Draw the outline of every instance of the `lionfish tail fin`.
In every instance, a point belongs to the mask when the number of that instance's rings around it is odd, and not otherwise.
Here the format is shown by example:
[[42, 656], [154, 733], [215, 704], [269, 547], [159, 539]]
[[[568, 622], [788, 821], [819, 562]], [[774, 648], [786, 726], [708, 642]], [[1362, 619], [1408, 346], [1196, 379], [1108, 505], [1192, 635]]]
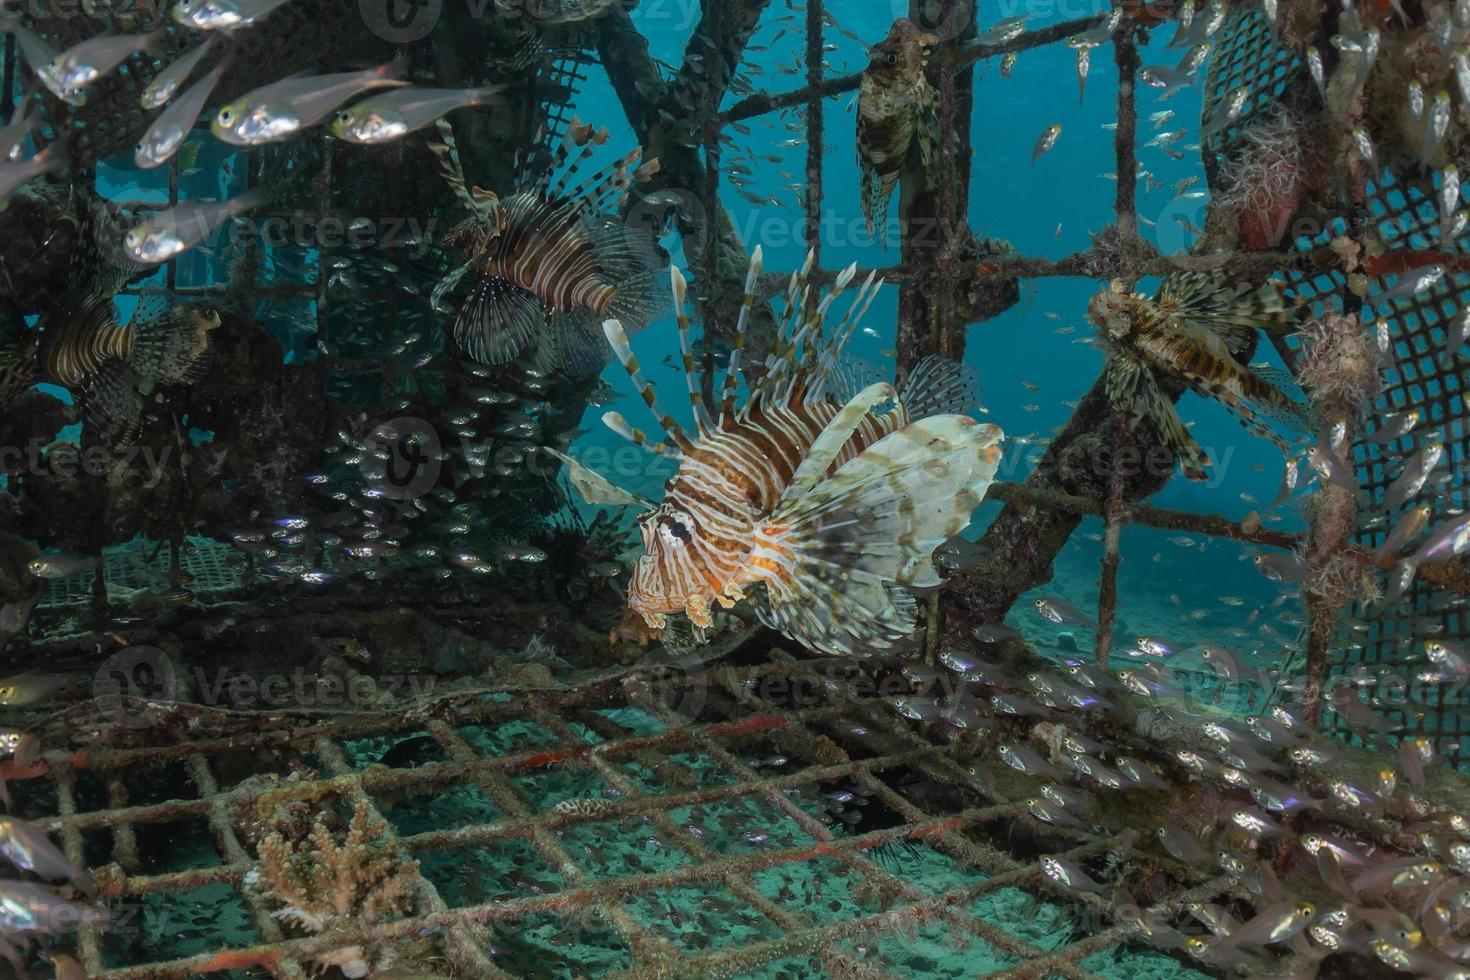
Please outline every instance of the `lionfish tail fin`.
[[904, 588], [940, 584], [931, 559], [933, 549], [962, 531], [996, 476], [1003, 433], [995, 426], [980, 424], [965, 416], [930, 417], [887, 435], [803, 495], [786, 495], [759, 531], [751, 562], [766, 582], [766, 623], [823, 653], [848, 654], [889, 647], [914, 631], [916, 607]]
[[111, 358], [84, 376], [81, 383], [83, 427], [96, 436], [98, 442], [116, 448], [125, 448], [135, 443], [141, 431], [141, 408], [132, 384], [132, 374], [128, 363], [120, 358]]
[[950, 414], [967, 415], [974, 411], [978, 404], [980, 389], [978, 372], [964, 363], [935, 355], [929, 355], [920, 360], [909, 374], [900, 392], [899, 399], [910, 419], [916, 420], [933, 416]]
[[180, 306], [157, 314], [134, 320], [130, 362], [138, 377], [146, 381], [163, 384], [189, 383], [196, 380], [203, 371], [209, 347], [209, 333], [220, 325], [219, 315], [211, 310], [193, 306]]
[[502, 364], [514, 359], [526, 348], [536, 331], [545, 325], [546, 315], [544, 304], [537, 296], [500, 277], [489, 276], [477, 280], [454, 325], [454, 338], [474, 360], [488, 364]]

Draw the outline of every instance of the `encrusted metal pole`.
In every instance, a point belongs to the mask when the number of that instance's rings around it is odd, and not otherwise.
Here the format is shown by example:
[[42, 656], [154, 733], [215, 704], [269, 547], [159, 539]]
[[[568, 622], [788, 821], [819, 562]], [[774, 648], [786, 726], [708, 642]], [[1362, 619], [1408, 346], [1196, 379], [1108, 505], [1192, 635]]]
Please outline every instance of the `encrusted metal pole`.
[[824, 26], [825, 12], [822, 0], [807, 0], [806, 33], [806, 62], [809, 96], [806, 103], [807, 149], [805, 205], [807, 246], [815, 257], [814, 266], [821, 266], [821, 215], [824, 193], [822, 162], [824, 150], [824, 127], [822, 83], [824, 72]]
[[[1108, 666], [1117, 601], [1117, 575], [1121, 560], [1120, 541], [1124, 522], [1126, 474], [1124, 464], [1125, 450], [1133, 446], [1124, 411], [1117, 405], [1112, 405], [1111, 455], [1106, 506], [1106, 520], [1099, 592], [1098, 627], [1095, 650], [1096, 663], [1105, 670]], [[1118, 182], [1115, 209], [1120, 240], [1129, 241], [1137, 236], [1136, 198], [1137, 166], [1135, 155], [1137, 112], [1135, 100], [1135, 75], [1141, 63], [1134, 40], [1134, 23], [1126, 16], [1114, 36], [1114, 54], [1119, 76], [1117, 123], [1115, 149]]]
[[958, 359], [963, 357], [965, 322], [952, 298], [955, 252], [967, 237], [959, 227], [968, 207], [970, 125], [974, 62], [963, 45], [974, 30], [975, 6], [968, 0], [944, 0], [940, 3], [910, 0], [910, 17], [922, 31], [938, 30], [938, 25], [964, 24], [953, 36], [943, 39], [930, 60], [931, 82], [939, 92], [939, 172], [927, 173], [915, 162], [905, 167], [902, 178], [903, 264], [910, 271], [901, 288], [897, 337], [897, 375], [900, 382], [922, 357], [935, 353]]

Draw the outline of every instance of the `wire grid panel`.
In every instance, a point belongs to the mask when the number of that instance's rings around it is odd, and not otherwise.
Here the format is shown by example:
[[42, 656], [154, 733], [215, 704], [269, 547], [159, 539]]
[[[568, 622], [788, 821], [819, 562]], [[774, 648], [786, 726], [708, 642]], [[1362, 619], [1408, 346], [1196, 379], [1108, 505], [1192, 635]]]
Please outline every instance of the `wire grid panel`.
[[[728, 975], [783, 964], [799, 975], [908, 976], [915, 949], [969, 964], [992, 963], [992, 976], [1097, 978], [1083, 961], [1132, 940], [1131, 926], [1083, 924], [1059, 907], [1074, 903], [1108, 920], [1107, 902], [1061, 891], [1045, 878], [1029, 834], [1014, 837], [1015, 821], [1028, 822], [1072, 862], [1145, 858], [1124, 839], [1029, 822], [1023, 803], [985, 789], [964, 767], [974, 747], [929, 742], [884, 704], [847, 693], [835, 666], [785, 661], [756, 668], [675, 674], [671, 679], [501, 695], [469, 704], [445, 698], [410, 719], [402, 713], [338, 720], [180, 743], [75, 752], [74, 767], [55, 771], [62, 816], [38, 825], [59, 831], [70, 854], [123, 864], [98, 873], [113, 908], [164, 909], [222, 900], [242, 918], [228, 949], [181, 950], [177, 937], [162, 935], [127, 944], [87, 926], [80, 938], [88, 975], [115, 980], [174, 977], [255, 966], [278, 976], [300, 976], [317, 956], [351, 943], [443, 935], [449, 958], [478, 977], [528, 975], [528, 969], [635, 976]], [[305, 800], [310, 812], [365, 803], [387, 823], [384, 842], [419, 862], [412, 915], [320, 935], [282, 931], [274, 900], [246, 882], [262, 812]], [[1230, 888], [1223, 879], [1172, 879], [1156, 914], [1176, 917], [1185, 902], [1214, 898]], [[263, 769], [293, 746], [302, 756], [295, 774], [241, 776], [241, 758]], [[848, 831], [833, 800], [864, 799], [861, 825]], [[187, 800], [155, 775], [182, 767], [196, 791]], [[939, 781], [960, 795], [954, 806], [934, 805], [930, 787]], [[164, 855], [140, 855], [139, 840], [165, 841]]]
[[[1259, 5], [1235, 8], [1217, 34], [1214, 51], [1209, 60], [1202, 117], [1202, 143], [1207, 161], [1217, 160], [1224, 155], [1252, 120], [1271, 109], [1293, 81], [1301, 79], [1302, 63], [1294, 52], [1280, 44]], [[1240, 91], [1247, 93], [1238, 112], [1232, 119], [1227, 107]], [[1205, 10], [1198, 16], [1209, 16]]]
[[[1467, 380], [1467, 364], [1457, 352], [1446, 352], [1446, 329], [1453, 316], [1470, 301], [1470, 277], [1451, 261], [1443, 279], [1418, 294], [1384, 301], [1382, 295], [1433, 261], [1463, 255], [1470, 241], [1464, 238], [1442, 250], [1434, 188], [1423, 181], [1401, 181], [1385, 168], [1371, 187], [1367, 204], [1370, 224], [1383, 246], [1378, 261], [1397, 260], [1398, 269], [1372, 281], [1361, 316], [1370, 332], [1386, 329], [1390, 354], [1385, 355], [1384, 391], [1353, 454], [1364, 496], [1358, 543], [1370, 550], [1378, 547], [1410, 504], [1431, 503], [1431, 527], [1464, 510], [1470, 500], [1459, 474], [1463, 473], [1470, 447], [1470, 428], [1463, 396]], [[1409, 662], [1418, 655], [1428, 622], [1442, 627], [1444, 637], [1465, 639], [1470, 633], [1463, 609], [1431, 585], [1416, 580], [1401, 602], [1384, 611], [1356, 609], [1369, 623], [1368, 633], [1350, 636], [1334, 650], [1332, 674], [1399, 675], [1410, 691], [1380, 685], [1383, 695], [1374, 706], [1402, 727], [1404, 736], [1425, 734], [1440, 739], [1441, 751], [1463, 769], [1470, 763], [1470, 716], [1464, 712], [1458, 684], [1417, 683]], [[1445, 459], [1423, 494], [1390, 512], [1385, 505], [1387, 489], [1427, 434], [1438, 431], [1445, 437]], [[1311, 275], [1292, 273], [1290, 290], [1318, 313], [1341, 311], [1346, 277], [1336, 271]], [[1414, 431], [1382, 444], [1371, 440], [1387, 414], [1413, 410], [1423, 413]], [[1358, 740], [1344, 718], [1329, 712], [1324, 722], [1340, 734]], [[1346, 229], [1339, 221], [1315, 240], [1297, 243], [1306, 247], [1321, 246]]]
[[[156, 542], [136, 541], [105, 549], [103, 553], [103, 577], [110, 593], [161, 590], [171, 588], [168, 548]], [[180, 549], [180, 568], [187, 578], [189, 589], [198, 594], [225, 593], [241, 587], [241, 553], [230, 545], [203, 537], [189, 536]], [[40, 603], [42, 607], [82, 606], [92, 601], [94, 572], [88, 571], [50, 581]]]

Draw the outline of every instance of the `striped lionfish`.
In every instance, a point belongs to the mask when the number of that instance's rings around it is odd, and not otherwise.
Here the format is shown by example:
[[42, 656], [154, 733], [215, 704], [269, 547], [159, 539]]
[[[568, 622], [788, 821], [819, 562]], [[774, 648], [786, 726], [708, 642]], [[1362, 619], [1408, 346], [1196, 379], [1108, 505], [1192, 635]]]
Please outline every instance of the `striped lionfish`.
[[1106, 390], [1111, 403], [1129, 412], [1132, 422], [1148, 417], [1164, 445], [1177, 455], [1186, 478], [1205, 481], [1210, 460], [1186, 428], [1171, 400], [1161, 392], [1153, 372], [1179, 378], [1201, 395], [1219, 401], [1252, 433], [1269, 439], [1289, 456], [1292, 450], [1285, 437], [1262, 422], [1263, 416], [1293, 431], [1304, 427], [1306, 407], [1277, 386], [1291, 383], [1287, 373], [1248, 367], [1239, 360], [1250, 347], [1254, 328], [1277, 333], [1289, 330], [1295, 314], [1283, 304], [1279, 288], [1268, 282], [1256, 288], [1210, 273], [1176, 273], [1166, 278], [1154, 298], [1126, 292], [1117, 281], [1090, 301], [1088, 314], [1099, 333], [1107, 359]]
[[752, 258], [717, 415], [705, 406], [690, 344], [686, 281], [677, 268], [671, 270], [678, 331], [696, 430], [691, 435], [660, 408], [618, 321], [603, 324], [608, 340], [667, 437], [656, 445], [614, 411], [602, 417], [612, 430], [681, 464], [658, 505], [620, 490], [560, 453], [575, 483], [591, 503], [640, 504], [650, 508], [639, 520], [643, 551], [629, 582], [627, 615], [619, 631], [646, 635], [664, 630], [672, 614], [685, 613], [698, 631], [710, 626], [713, 604], [728, 608], [761, 583], [765, 594], [754, 596], [762, 621], [818, 652], [862, 655], [908, 637], [915, 628], [915, 602], [903, 587], [939, 584], [931, 558], [934, 549], [963, 530], [996, 474], [1003, 432], [960, 413], [975, 395], [965, 368], [942, 358], [925, 358], [911, 373], [900, 393], [888, 382], [875, 383], [842, 401], [840, 353], [881, 285], [869, 275], [842, 322], [826, 334], [827, 313], [855, 276], [856, 267], [846, 269], [808, 319], [808, 283], [814, 256], [791, 278], [782, 325], [760, 380], [737, 412], [738, 374], [763, 259], [759, 247]]
[[[663, 312], [663, 292], [657, 281], [664, 263], [652, 236], [616, 219], [634, 180], [644, 181], [658, 171], [657, 160], [638, 166], [643, 151], [635, 150], [572, 187], [580, 167], [610, 135], [574, 119], [554, 154], [552, 165], [533, 178], [526, 154], [519, 157], [514, 192], [506, 198], [467, 183], [451, 128], [444, 120], [437, 122], [443, 141], [429, 144], [451, 189], [471, 215], [447, 234], [444, 242], [464, 248], [469, 260], [442, 281], [432, 294], [435, 307], [469, 273], [473, 282], [453, 327], [456, 340], [473, 359], [496, 365], [514, 359], [537, 339], [536, 352], [548, 365], [582, 377], [605, 365], [607, 349], [598, 325], [605, 317], [617, 317], [634, 330], [646, 325]], [[551, 175], [564, 165], [567, 171], [553, 184]]]
[[7, 360], [9, 378], [20, 383], [5, 386], [13, 395], [39, 380], [65, 387], [78, 397], [85, 425], [105, 444], [124, 447], [136, 439], [142, 421], [140, 396], [160, 385], [189, 383], [197, 379], [209, 347], [208, 334], [221, 324], [217, 311], [193, 305], [170, 306], [159, 296], [140, 302], [126, 327], [116, 323], [112, 288], [98, 287], [85, 294], [72, 310], [43, 321], [33, 343]]
[[862, 187], [862, 208], [870, 235], [877, 224], [884, 225], [885, 241], [888, 203], [900, 179], [901, 171], [916, 141], [925, 168], [932, 173], [938, 140], [937, 96], [925, 75], [928, 54], [938, 39], [921, 33], [910, 19], [896, 20], [887, 38], [872, 48], [870, 64], [862, 75], [858, 104], [857, 144]]

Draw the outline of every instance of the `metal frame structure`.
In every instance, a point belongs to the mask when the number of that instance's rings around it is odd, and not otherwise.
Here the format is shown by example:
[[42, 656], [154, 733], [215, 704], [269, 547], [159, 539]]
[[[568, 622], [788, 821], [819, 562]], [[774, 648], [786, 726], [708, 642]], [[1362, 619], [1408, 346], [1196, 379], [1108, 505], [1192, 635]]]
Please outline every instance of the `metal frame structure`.
[[[84, 834], [110, 834], [115, 865], [99, 876], [103, 896], [118, 907], [221, 883], [239, 891], [259, 937], [253, 944], [198, 955], [122, 966], [106, 965], [99, 930], [83, 926], [78, 949], [89, 975], [104, 980], [161, 980], [257, 966], [278, 977], [308, 976], [313, 957], [355, 942], [366, 946], [437, 933], [450, 964], [471, 977], [513, 976], [493, 961], [493, 926], [513, 927], [550, 912], [575, 926], [595, 913], [632, 957], [621, 976], [730, 976], [796, 957], [814, 957], [833, 976], [902, 976], [902, 969], [874, 954], [874, 940], [936, 925], [947, 927], [957, 948], [980, 942], [1016, 960], [996, 977], [1097, 979], [1082, 962], [1135, 936], [1128, 922], [1098, 927], [1048, 950], [975, 913], [972, 903], [1010, 887], [1085, 904], [1090, 911], [1111, 917], [1110, 903], [1061, 889], [1041, 869], [1038, 855], [1017, 857], [1012, 827], [1021, 820], [1048, 841], [1047, 850], [1073, 861], [1159, 859], [1134, 848], [1134, 838], [1037, 823], [1026, 815], [1026, 804], [969, 773], [966, 743], [934, 744], [894, 720], [883, 699], [863, 696], [846, 661], [801, 661], [781, 654], [760, 667], [643, 668], [595, 677], [568, 688], [419, 705], [416, 711], [315, 721], [246, 734], [137, 748], [82, 750], [49, 768], [61, 812], [39, 826], [57, 831], [69, 855], [81, 859]], [[551, 893], [519, 895], [491, 886], [500, 897], [454, 907], [420, 870], [415, 883], [416, 915], [313, 936], [289, 938], [273, 915], [274, 903], [243, 882], [254, 865], [239, 814], [299, 800], [316, 807], [365, 804], [380, 817], [389, 798], [432, 794], [471, 785], [503, 816], [480, 824], [379, 839], [408, 857], [522, 841], [565, 886]], [[767, 938], [700, 949], [629, 911], [641, 896], [678, 887], [731, 894], [765, 924]], [[802, 865], [818, 876], [849, 875], [884, 896], [878, 911], [833, 921], [799, 902], [774, 900], [755, 885], [765, 870]], [[138, 867], [137, 834], [149, 824], [207, 823], [220, 863], [180, 872], [116, 874], [116, 867]], [[584, 830], [596, 841], [650, 833], [680, 861], [664, 870], [599, 875], [573, 840]], [[286, 750], [308, 752], [321, 763], [317, 776], [221, 789], [217, 776], [221, 755]], [[808, 801], [840, 781], [892, 813], [892, 825], [854, 834], [836, 834]], [[681, 808], [730, 809], [747, 804], [799, 828], [786, 842], [752, 833], [718, 841], [695, 821], [672, 816]], [[874, 851], [903, 841], [939, 852], [976, 882], [935, 892], [894, 871]], [[342, 747], [348, 739], [420, 735], [432, 736], [442, 759], [407, 768], [350, 765]], [[1173, 919], [1187, 903], [1244, 894], [1230, 880], [1171, 864], [1166, 896], [1148, 904], [1149, 922]], [[538, 807], [521, 780], [550, 770], [591, 776], [603, 787], [594, 806]], [[122, 776], [161, 766], [183, 766], [197, 794], [194, 799], [130, 805]], [[913, 771], [956, 788], [967, 800], [959, 812], [932, 812], [891, 777]], [[465, 740], [465, 726], [491, 730], [528, 722], [545, 736], [534, 744], [490, 755]], [[107, 809], [79, 811], [77, 781], [81, 773], [108, 786]], [[650, 790], [626, 768], [630, 763], [658, 774], [660, 790]], [[774, 746], [784, 757], [775, 773], [758, 768]], [[635, 728], [616, 719], [632, 708], [651, 721]], [[746, 638], [737, 634], [705, 662], [726, 655]], [[694, 765], [718, 770], [718, 779], [693, 777]], [[697, 722], [681, 712], [697, 697]]]

